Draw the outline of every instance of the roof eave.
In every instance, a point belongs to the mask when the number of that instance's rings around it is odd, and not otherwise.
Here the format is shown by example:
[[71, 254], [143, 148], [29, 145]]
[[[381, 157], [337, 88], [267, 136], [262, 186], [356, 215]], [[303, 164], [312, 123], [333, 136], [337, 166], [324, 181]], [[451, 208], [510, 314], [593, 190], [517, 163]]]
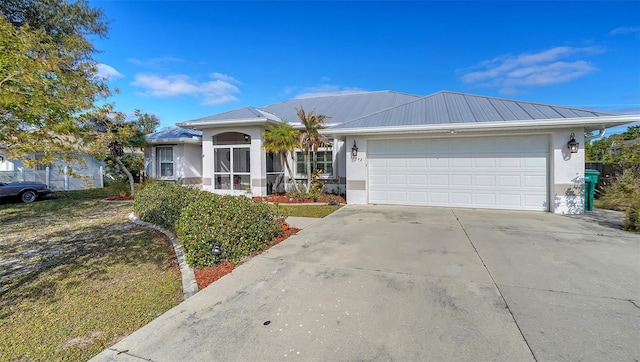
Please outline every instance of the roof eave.
[[147, 143], [150, 144], [165, 144], [172, 143], [197, 144], [201, 144], [202, 142], [202, 138], [200, 137], [180, 137], [178, 138], [171, 138], [151, 139], [147, 139]]
[[491, 122], [438, 124], [426, 125], [404, 126], [376, 127], [347, 128], [341, 129], [325, 129], [320, 132], [324, 134], [329, 134], [337, 136], [344, 135], [362, 135], [391, 134], [404, 134], [420, 132], [420, 133], [462, 131], [500, 131], [517, 129], [521, 130], [534, 129], [538, 130], [543, 129], [555, 129], [579, 126], [583, 127], [588, 131], [618, 126], [638, 121], [640, 121], [640, 115], [626, 115], [622, 116], [611, 116], [591, 117], [569, 118], [542, 120], [524, 121], [507, 121]]
[[275, 124], [279, 123], [279, 121], [271, 119], [264, 117], [260, 118], [239, 119], [217, 120], [193, 121], [184, 122], [175, 124], [180, 127], [197, 129], [210, 128], [224, 127], [233, 126], [249, 126], [271, 124]]

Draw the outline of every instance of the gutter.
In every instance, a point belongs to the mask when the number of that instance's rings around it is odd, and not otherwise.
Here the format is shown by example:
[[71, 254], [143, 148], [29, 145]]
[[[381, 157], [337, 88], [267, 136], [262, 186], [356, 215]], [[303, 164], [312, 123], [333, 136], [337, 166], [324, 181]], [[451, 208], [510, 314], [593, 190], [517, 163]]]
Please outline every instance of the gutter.
[[225, 126], [243, 126], [262, 125], [270, 123], [275, 124], [281, 123], [276, 120], [264, 117], [264, 118], [237, 119], [221, 120], [197, 121], [189, 121], [175, 124], [179, 127], [199, 129], [204, 128], [209, 128]]
[[147, 143], [150, 144], [158, 144], [175, 143], [196, 144], [201, 144], [202, 142], [202, 138], [200, 137], [192, 137], [190, 138], [183, 137], [179, 138], [172, 138], [150, 139], [152, 140], [147, 139]]
[[582, 127], [595, 126], [599, 129], [627, 124], [633, 122], [640, 121], [640, 115], [626, 115], [624, 116], [586, 117], [576, 118], [567, 118], [543, 120], [487, 122], [438, 124], [431, 125], [397, 126], [348, 128], [326, 129], [319, 132], [323, 134], [340, 135], [365, 135], [388, 134], [419, 133], [453, 133], [461, 131], [513, 130], [515, 128], [523, 130], [533, 129], [537, 130], [542, 129], [552, 129], [573, 127], [578, 126]]

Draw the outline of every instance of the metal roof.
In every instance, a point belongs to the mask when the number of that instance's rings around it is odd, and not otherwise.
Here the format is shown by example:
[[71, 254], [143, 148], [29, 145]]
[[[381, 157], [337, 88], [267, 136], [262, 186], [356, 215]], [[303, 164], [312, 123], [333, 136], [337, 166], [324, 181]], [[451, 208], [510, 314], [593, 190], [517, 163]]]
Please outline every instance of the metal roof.
[[331, 127], [331, 129], [343, 129], [412, 126], [454, 124], [511, 121], [546, 120], [569, 118], [616, 116], [613, 114], [574, 108], [511, 100], [453, 92], [442, 91], [383, 111], [368, 115]]
[[401, 105], [414, 100], [420, 99], [420, 96], [390, 91], [377, 91], [375, 92], [367, 92], [294, 99], [262, 107], [259, 108], [276, 115], [280, 118], [288, 121], [293, 124], [301, 122], [297, 116], [296, 108], [302, 107], [306, 112], [314, 110], [316, 114], [322, 114], [330, 117], [326, 122], [327, 124], [342, 123], [374, 113]]
[[243, 119], [262, 118], [268, 118], [276, 120], [280, 120], [273, 115], [260, 110], [250, 106], [240, 108], [208, 116], [190, 121], [188, 121], [189, 123], [194, 122], [203, 122], [223, 120]]
[[146, 136], [147, 141], [154, 141], [172, 139], [196, 138], [201, 139], [202, 137], [202, 131], [177, 127], [175, 127], [153, 133]]
[[313, 110], [318, 114], [322, 114], [331, 118], [325, 123], [330, 124], [345, 122], [370, 114], [406, 103], [420, 98], [420, 96], [407, 94], [391, 91], [378, 91], [376, 92], [367, 92], [294, 99], [258, 108], [248, 106], [177, 124], [193, 126], [200, 124], [212, 125], [218, 121], [241, 120], [260, 119], [264, 118], [276, 121], [286, 120], [292, 124], [299, 123], [296, 108], [304, 108], [307, 112]]

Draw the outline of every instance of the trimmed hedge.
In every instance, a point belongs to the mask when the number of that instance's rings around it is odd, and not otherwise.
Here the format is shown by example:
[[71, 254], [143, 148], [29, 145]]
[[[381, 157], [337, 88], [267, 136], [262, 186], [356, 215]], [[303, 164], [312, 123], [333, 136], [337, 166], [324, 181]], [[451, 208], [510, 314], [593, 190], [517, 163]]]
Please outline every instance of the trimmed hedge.
[[[282, 233], [282, 228], [278, 219], [284, 215], [276, 215], [266, 202], [252, 200], [244, 196], [220, 196], [208, 194], [212, 196], [201, 197], [189, 204], [183, 211], [177, 226], [177, 236], [185, 252], [186, 261], [195, 268], [207, 267], [226, 260], [236, 263], [245, 257], [263, 250], [274, 238]], [[215, 262], [211, 253], [211, 244], [218, 241], [222, 246], [223, 253]]]
[[142, 220], [156, 224], [175, 232], [182, 210], [204, 194], [212, 194], [191, 188], [181, 186], [171, 182], [156, 181], [146, 186], [136, 194], [133, 204], [133, 211]]

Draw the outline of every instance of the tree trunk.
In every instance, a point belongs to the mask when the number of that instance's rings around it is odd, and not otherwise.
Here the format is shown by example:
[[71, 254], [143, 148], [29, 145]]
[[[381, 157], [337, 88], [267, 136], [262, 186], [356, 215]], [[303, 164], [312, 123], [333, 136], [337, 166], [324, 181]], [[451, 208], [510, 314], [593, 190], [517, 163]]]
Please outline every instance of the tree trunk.
[[307, 157], [306, 161], [307, 167], [307, 184], [306, 191], [308, 192], [310, 191], [311, 183], [311, 156], [310, 158], [311, 153], [309, 149], [307, 152]]
[[281, 159], [284, 163], [287, 170], [289, 174], [289, 176], [293, 183], [294, 187], [294, 189], [298, 192], [300, 192], [298, 185], [295, 179], [295, 177], [292, 171], [288, 162], [287, 155], [285, 155], [281, 154]]
[[114, 157], [114, 158], [118, 164], [127, 176], [129, 181], [130, 187], [130, 195], [134, 197], [135, 193], [134, 180], [132, 175], [129, 170], [125, 167], [124, 163], [121, 161], [119, 157]]

